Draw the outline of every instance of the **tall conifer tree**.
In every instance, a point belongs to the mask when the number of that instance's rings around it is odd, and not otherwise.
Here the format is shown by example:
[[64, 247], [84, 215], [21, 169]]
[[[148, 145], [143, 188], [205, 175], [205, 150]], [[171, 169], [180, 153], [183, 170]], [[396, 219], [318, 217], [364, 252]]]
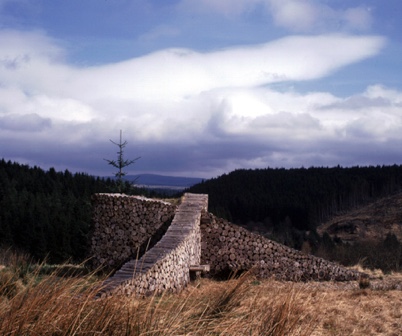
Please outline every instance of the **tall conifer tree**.
[[135, 158], [137, 159], [129, 160], [125, 160], [124, 157], [124, 149], [128, 143], [127, 140], [123, 142], [122, 137], [122, 130], [120, 130], [120, 139], [118, 143], [113, 141], [114, 140], [110, 140], [114, 145], [118, 146], [119, 149], [117, 153], [117, 160], [109, 160], [105, 159], [108, 163], [109, 164], [118, 169], [118, 170], [115, 174], [116, 178], [117, 176], [119, 192], [122, 192], [124, 187], [123, 178], [126, 174], [123, 170], [126, 167], [132, 164], [137, 161], [140, 157]]

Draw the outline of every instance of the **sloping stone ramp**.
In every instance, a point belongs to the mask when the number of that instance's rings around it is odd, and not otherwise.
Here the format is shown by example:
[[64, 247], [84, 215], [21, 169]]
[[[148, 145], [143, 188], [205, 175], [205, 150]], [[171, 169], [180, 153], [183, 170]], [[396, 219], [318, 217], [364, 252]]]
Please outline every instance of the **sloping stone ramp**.
[[163, 237], [153, 248], [148, 251], [138, 260], [132, 260], [126, 263], [111, 277], [105, 281], [98, 296], [104, 296], [116, 294], [135, 295], [145, 295], [156, 292], [162, 292], [168, 290], [176, 292], [184, 288], [190, 280], [190, 266], [200, 264], [201, 254], [201, 239], [200, 224], [202, 213], [207, 211], [208, 203], [208, 195], [187, 193], [183, 196], [182, 201], [176, 212], [171, 224]]
[[262, 236], [251, 232], [239, 226], [217, 217], [210, 213], [203, 213], [201, 225], [202, 245], [201, 263], [210, 265], [210, 276], [218, 276], [223, 273], [225, 277], [232, 272], [246, 271], [253, 268], [258, 278], [269, 278], [273, 277], [279, 280], [290, 281], [347, 281], [358, 280], [366, 275], [358, 271], [346, 268], [336, 263], [304, 253], [273, 241]]

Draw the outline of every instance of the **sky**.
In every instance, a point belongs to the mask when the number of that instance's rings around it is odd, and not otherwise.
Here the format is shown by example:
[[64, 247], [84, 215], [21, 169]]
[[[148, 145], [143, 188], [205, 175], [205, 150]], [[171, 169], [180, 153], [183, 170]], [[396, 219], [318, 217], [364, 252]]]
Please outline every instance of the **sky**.
[[65, 0], [0, 0], [0, 157], [28, 165], [111, 177], [116, 170], [103, 159], [116, 160], [118, 147], [110, 141], [119, 142], [120, 129], [127, 144], [124, 150], [125, 159], [141, 158], [124, 170], [129, 174], [155, 173], [165, 175], [210, 178], [238, 169], [355, 166], [402, 164], [402, 23], [400, 19], [402, 4], [399, 0]]

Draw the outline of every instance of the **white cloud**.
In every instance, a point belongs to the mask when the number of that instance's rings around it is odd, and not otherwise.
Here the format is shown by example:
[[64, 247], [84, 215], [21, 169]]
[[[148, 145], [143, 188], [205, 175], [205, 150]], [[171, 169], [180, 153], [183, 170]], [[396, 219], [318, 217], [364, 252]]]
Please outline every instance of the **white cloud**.
[[341, 99], [338, 98], [335, 102], [320, 107], [316, 112], [328, 118], [328, 128], [332, 126], [338, 135], [346, 139], [359, 139], [366, 144], [371, 143], [383, 142], [391, 139], [398, 140], [402, 140], [400, 132], [402, 125], [402, 93], [395, 90], [390, 90], [378, 85], [368, 87], [366, 91], [358, 95]]
[[402, 103], [402, 97], [400, 92], [394, 89], [387, 88], [381, 85], [375, 85], [368, 87], [368, 88], [364, 94], [364, 96], [365, 96], [371, 99], [375, 99], [377, 98], [387, 100], [390, 102], [392, 102], [397, 105], [401, 105]]
[[73, 91], [82, 92], [82, 99], [95, 99], [106, 95], [110, 98], [123, 99], [138, 97], [142, 100], [152, 100], [164, 98], [169, 99], [179, 99], [205, 91], [225, 87], [247, 87], [291, 80], [307, 80], [323, 77], [341, 67], [377, 54], [384, 45], [384, 39], [370, 36], [358, 37], [343, 35], [325, 35], [316, 37], [296, 36], [284, 38], [270, 43], [254, 46], [242, 47], [242, 46], [214, 52], [202, 53], [181, 49], [168, 49], [128, 61], [110, 65], [90, 68], [81, 70], [77, 79], [70, 78], [74, 85], [70, 86]]
[[8, 30], [0, 31], [0, 65], [0, 83], [6, 84], [8, 88], [17, 87], [22, 90], [27, 94], [33, 94], [45, 92], [50, 93], [57, 93], [61, 87], [60, 83], [64, 81], [70, 76], [75, 76], [74, 69], [64, 63], [64, 50], [57, 44], [56, 40], [51, 39], [42, 32], [38, 31], [34, 32], [24, 32]]
[[308, 32], [327, 31], [352, 30], [363, 31], [369, 29], [372, 23], [371, 13], [369, 8], [362, 7], [354, 7], [343, 9], [337, 9], [313, 0], [265, 0], [276, 24], [296, 32]]
[[271, 0], [266, 2], [266, 4], [270, 9], [275, 23], [279, 26], [285, 27], [293, 31], [310, 31], [315, 25], [317, 21], [320, 16], [321, 12], [317, 6], [313, 5], [310, 1], [302, 0]]
[[100, 162], [114, 149], [108, 147], [108, 139], [117, 135], [119, 129], [123, 129], [125, 136], [135, 147], [135, 155], [144, 157], [137, 165], [145, 170], [157, 172], [158, 166], [162, 171], [173, 170], [177, 173], [199, 175], [222, 173], [222, 169], [275, 165], [293, 166], [308, 165], [313, 159], [317, 162], [339, 159], [339, 153], [348, 143], [347, 151], [357, 148], [354, 144], [368, 144], [372, 141], [387, 142], [400, 139], [402, 93], [382, 86], [372, 86], [360, 95], [343, 99], [326, 92], [314, 92], [303, 94], [292, 91], [276, 92], [269, 84], [289, 81], [302, 81], [325, 77], [340, 68], [377, 54], [386, 42], [381, 38], [373, 36], [324, 35], [320, 36], [294, 36], [256, 46], [243, 46], [203, 53], [180, 49], [170, 49], [115, 64], [81, 68], [73, 67], [65, 62], [62, 51], [56, 42], [39, 33], [8, 32], [0, 32], [0, 42], [6, 43], [0, 52], [0, 141], [14, 145], [4, 150], [4, 156], [26, 157], [29, 163], [34, 157], [49, 162], [56, 161], [68, 168], [71, 163], [79, 161], [88, 169], [108, 169]]
[[293, 32], [304, 32], [319, 33], [331, 31], [350, 30], [364, 31], [370, 28], [372, 23], [372, 18], [370, 8], [361, 6], [342, 9], [335, 8], [316, 0], [222, 0], [218, 1], [214, 0], [182, 0], [179, 8], [192, 12], [197, 12], [221, 14], [230, 17], [237, 16], [257, 10], [261, 8], [265, 8], [266, 12], [271, 15], [273, 20], [276, 25], [287, 29]]

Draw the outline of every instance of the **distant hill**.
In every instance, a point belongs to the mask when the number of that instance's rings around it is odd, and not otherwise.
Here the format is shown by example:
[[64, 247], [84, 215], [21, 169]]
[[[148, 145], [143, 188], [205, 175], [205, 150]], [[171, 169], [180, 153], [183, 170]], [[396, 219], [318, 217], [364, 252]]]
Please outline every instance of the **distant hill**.
[[325, 259], [339, 262], [343, 265], [350, 266], [358, 264], [370, 269], [375, 270], [381, 269], [384, 273], [393, 272], [400, 272], [402, 269], [402, 192], [398, 192], [390, 196], [386, 196], [366, 204], [337, 215], [317, 227], [317, 233], [322, 237], [321, 242], [315, 245], [310, 239], [309, 246], [314, 254]]
[[133, 182], [139, 187], [143, 187], [151, 189], [164, 189], [183, 190], [201, 182], [205, 179], [201, 178], [189, 177], [182, 177], [168, 176], [153, 174], [140, 174], [138, 175], [129, 175], [125, 176], [125, 180]]
[[370, 241], [374, 241], [379, 242], [384, 240], [388, 234], [393, 234], [397, 237], [399, 241], [402, 241], [402, 193], [400, 192], [394, 195], [382, 198], [372, 203], [347, 212], [344, 214], [335, 216], [330, 220], [317, 227], [317, 232], [321, 235], [327, 233], [332, 238], [336, 237], [345, 242]]

